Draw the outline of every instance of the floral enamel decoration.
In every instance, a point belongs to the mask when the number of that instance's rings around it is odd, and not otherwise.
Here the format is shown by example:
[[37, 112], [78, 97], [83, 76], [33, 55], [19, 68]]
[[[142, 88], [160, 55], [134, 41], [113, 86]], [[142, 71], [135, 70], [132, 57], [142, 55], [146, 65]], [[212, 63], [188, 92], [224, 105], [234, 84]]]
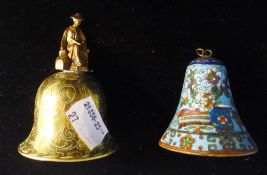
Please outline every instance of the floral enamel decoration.
[[241, 121], [233, 101], [228, 77], [226, 69], [222, 62], [212, 57], [212, 51], [210, 50], [197, 49], [197, 54], [199, 57], [191, 62], [188, 66], [185, 74], [185, 78], [179, 104], [176, 112], [169, 126], [165, 132], [159, 143], [161, 147], [177, 152], [196, 155], [211, 156], [242, 156], [252, 154], [257, 152], [257, 147]]

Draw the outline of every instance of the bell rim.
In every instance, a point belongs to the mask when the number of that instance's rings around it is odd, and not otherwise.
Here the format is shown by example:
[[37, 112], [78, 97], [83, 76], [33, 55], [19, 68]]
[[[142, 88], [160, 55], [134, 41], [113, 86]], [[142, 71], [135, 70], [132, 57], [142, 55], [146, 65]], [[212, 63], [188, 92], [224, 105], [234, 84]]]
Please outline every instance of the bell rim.
[[174, 147], [167, 145], [160, 141], [159, 142], [159, 146], [167, 150], [172, 151], [178, 153], [180, 153], [184, 154], [197, 156], [210, 157], [239, 157], [252, 155], [257, 153], [258, 152], [258, 148], [257, 147], [248, 151], [200, 151], [186, 150]]
[[34, 160], [40, 161], [55, 162], [80, 162], [94, 160], [110, 156], [111, 155], [117, 151], [118, 151], [119, 148], [117, 147], [113, 149], [113, 150], [101, 155], [92, 157], [77, 158], [69, 159], [63, 159], [53, 158], [37, 156], [34, 156], [34, 154], [26, 154], [21, 152], [19, 148], [18, 149], [18, 153], [27, 158]]

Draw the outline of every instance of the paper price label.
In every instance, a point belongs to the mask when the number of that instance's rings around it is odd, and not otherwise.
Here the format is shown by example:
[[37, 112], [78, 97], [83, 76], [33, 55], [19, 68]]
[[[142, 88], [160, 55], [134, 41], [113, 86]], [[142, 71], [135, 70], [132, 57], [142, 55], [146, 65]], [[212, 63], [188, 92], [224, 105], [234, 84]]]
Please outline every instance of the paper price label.
[[77, 133], [87, 146], [92, 149], [99, 145], [102, 141], [105, 136], [108, 132], [108, 131], [97, 108], [96, 107], [94, 102], [90, 96], [86, 98], [78, 101], [73, 105], [70, 108], [66, 113], [67, 116], [72, 125]]

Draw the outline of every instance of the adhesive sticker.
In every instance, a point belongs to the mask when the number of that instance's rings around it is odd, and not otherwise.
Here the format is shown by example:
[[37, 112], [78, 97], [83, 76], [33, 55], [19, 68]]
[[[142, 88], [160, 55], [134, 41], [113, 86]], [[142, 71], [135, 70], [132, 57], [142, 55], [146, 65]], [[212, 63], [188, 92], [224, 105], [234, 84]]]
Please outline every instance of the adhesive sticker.
[[91, 96], [88, 97], [78, 101], [73, 105], [70, 108], [66, 113], [67, 116], [72, 125], [77, 133], [84, 142], [89, 148], [93, 149], [101, 143], [108, 131], [97, 108]]

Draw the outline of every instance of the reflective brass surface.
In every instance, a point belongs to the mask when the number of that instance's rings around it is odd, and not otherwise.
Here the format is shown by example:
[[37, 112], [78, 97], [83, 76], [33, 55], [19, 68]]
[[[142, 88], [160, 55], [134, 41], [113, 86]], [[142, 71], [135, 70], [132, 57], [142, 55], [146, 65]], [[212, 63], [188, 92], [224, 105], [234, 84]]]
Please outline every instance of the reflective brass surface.
[[105, 137], [101, 144], [91, 151], [83, 142], [75, 131], [68, 119], [65, 113], [76, 101], [91, 96], [93, 99], [106, 125], [105, 108], [105, 103], [102, 91], [97, 81], [90, 75], [86, 75], [82, 73], [72, 72], [59, 72], [48, 77], [40, 86], [37, 93], [35, 101], [34, 120], [32, 131], [26, 140], [20, 144], [18, 149], [19, 153], [28, 158], [39, 160], [65, 162], [70, 162], [90, 160], [110, 155], [117, 149], [117, 147], [109, 133]]

